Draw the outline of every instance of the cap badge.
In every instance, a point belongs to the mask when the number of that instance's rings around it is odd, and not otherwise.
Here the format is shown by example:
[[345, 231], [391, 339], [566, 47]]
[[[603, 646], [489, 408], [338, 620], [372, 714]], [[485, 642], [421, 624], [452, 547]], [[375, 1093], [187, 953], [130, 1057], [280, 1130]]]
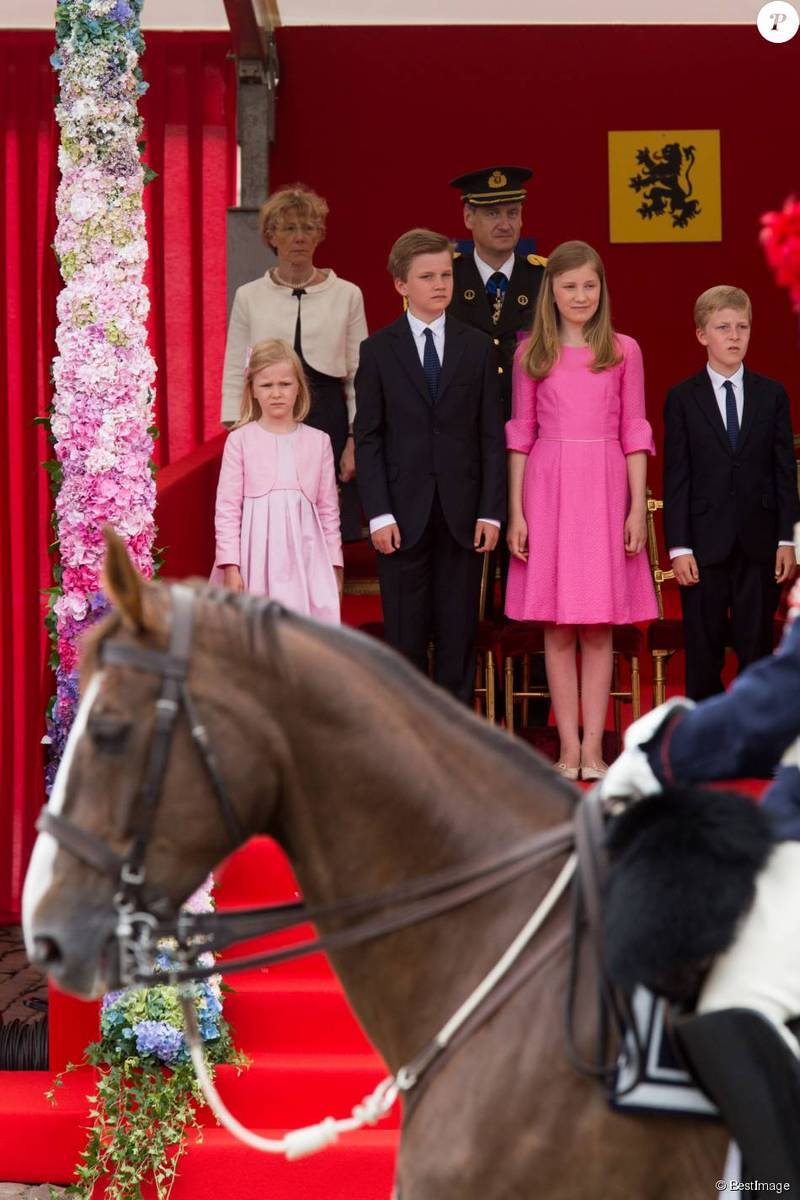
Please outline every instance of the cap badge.
[[493, 189], [498, 189], [506, 187], [507, 183], [507, 176], [499, 170], [495, 170], [489, 177], [488, 182], [488, 186]]

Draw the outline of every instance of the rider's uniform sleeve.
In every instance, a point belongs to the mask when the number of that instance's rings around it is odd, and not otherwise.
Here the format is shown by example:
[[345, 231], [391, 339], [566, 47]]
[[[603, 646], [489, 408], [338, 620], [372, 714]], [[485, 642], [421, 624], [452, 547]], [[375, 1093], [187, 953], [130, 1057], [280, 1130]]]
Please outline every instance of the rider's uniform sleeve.
[[676, 784], [751, 776], [769, 777], [773, 774], [787, 748], [800, 736], [800, 619], [796, 619], [789, 629], [776, 653], [753, 664], [741, 674], [728, 692], [708, 699], [689, 710], [680, 711], [662, 727], [644, 749], [653, 772], [662, 784]]

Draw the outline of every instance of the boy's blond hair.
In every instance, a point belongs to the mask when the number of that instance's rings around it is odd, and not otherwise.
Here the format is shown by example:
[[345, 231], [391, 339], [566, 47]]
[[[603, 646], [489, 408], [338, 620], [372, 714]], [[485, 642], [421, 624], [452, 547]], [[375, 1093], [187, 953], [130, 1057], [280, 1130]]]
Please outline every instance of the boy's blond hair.
[[420, 255], [447, 252], [452, 256], [454, 247], [446, 236], [427, 229], [417, 228], [409, 231], [398, 238], [391, 249], [387, 266], [393, 279], [406, 282], [413, 259]]
[[705, 327], [713, 313], [725, 308], [731, 308], [746, 313], [748, 321], [752, 321], [752, 306], [749, 296], [743, 289], [729, 285], [715, 285], [702, 293], [695, 302], [694, 311], [695, 328], [702, 331]]
[[521, 365], [528, 375], [537, 380], [545, 378], [560, 357], [559, 316], [553, 292], [553, 281], [556, 276], [587, 265], [597, 274], [600, 285], [600, 299], [597, 310], [586, 324], [584, 334], [586, 342], [594, 354], [590, 370], [599, 372], [621, 363], [622, 356], [611, 322], [610, 304], [602, 260], [597, 252], [584, 241], [573, 240], [560, 244], [549, 256], [538, 296], [532, 331], [521, 356]]
[[295, 421], [302, 422], [310, 410], [310, 390], [300, 358], [289, 343], [280, 339], [269, 339], [256, 344], [252, 349], [245, 373], [245, 378], [239, 419], [236, 423], [236, 428], [253, 421], [258, 421], [262, 415], [261, 407], [253, 393], [252, 382], [253, 376], [263, 369], [281, 362], [288, 361], [293, 367], [299, 384], [299, 388], [292, 415]]

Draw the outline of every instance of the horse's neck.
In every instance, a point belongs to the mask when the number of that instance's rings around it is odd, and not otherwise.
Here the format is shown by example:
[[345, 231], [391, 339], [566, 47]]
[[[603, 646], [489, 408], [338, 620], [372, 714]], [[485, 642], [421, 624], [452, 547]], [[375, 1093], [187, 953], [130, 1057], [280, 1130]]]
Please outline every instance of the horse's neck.
[[[296, 688], [284, 722], [293, 760], [277, 832], [290, 857], [307, 900], [316, 904], [363, 894], [507, 848], [567, 815], [568, 803], [552, 784], [532, 759], [522, 759], [508, 736], [483, 726], [401, 669], [398, 679], [386, 678], [383, 656], [374, 664], [357, 656], [340, 660], [317, 647], [311, 671], [295, 670], [308, 684]], [[390, 1062], [415, 1051], [464, 998], [466, 980], [479, 977], [495, 961], [524, 919], [526, 902], [515, 887], [434, 920], [336, 956], [335, 963], [358, 1014]]]

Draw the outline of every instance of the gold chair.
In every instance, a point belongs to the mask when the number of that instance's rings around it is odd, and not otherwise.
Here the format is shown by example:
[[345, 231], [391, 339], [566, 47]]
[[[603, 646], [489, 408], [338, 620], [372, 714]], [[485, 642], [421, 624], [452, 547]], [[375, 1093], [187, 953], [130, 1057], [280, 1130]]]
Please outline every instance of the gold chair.
[[661, 569], [658, 541], [655, 522], [655, 514], [663, 509], [663, 501], [654, 499], [648, 487], [646, 508], [648, 554], [658, 605], [658, 619], [650, 623], [647, 633], [647, 642], [652, 662], [652, 698], [654, 707], [664, 702], [666, 698], [667, 666], [670, 658], [677, 652], [685, 648], [682, 618], [665, 618], [662, 588], [664, 582], [675, 579], [674, 571]]
[[477, 636], [477, 649], [476, 674], [474, 692], [474, 708], [477, 713], [484, 714], [491, 723], [496, 723], [496, 680], [495, 647], [500, 630], [494, 621], [485, 618], [488, 593], [490, 568], [493, 558], [491, 554], [484, 554], [483, 559], [479, 603], [479, 622]]

